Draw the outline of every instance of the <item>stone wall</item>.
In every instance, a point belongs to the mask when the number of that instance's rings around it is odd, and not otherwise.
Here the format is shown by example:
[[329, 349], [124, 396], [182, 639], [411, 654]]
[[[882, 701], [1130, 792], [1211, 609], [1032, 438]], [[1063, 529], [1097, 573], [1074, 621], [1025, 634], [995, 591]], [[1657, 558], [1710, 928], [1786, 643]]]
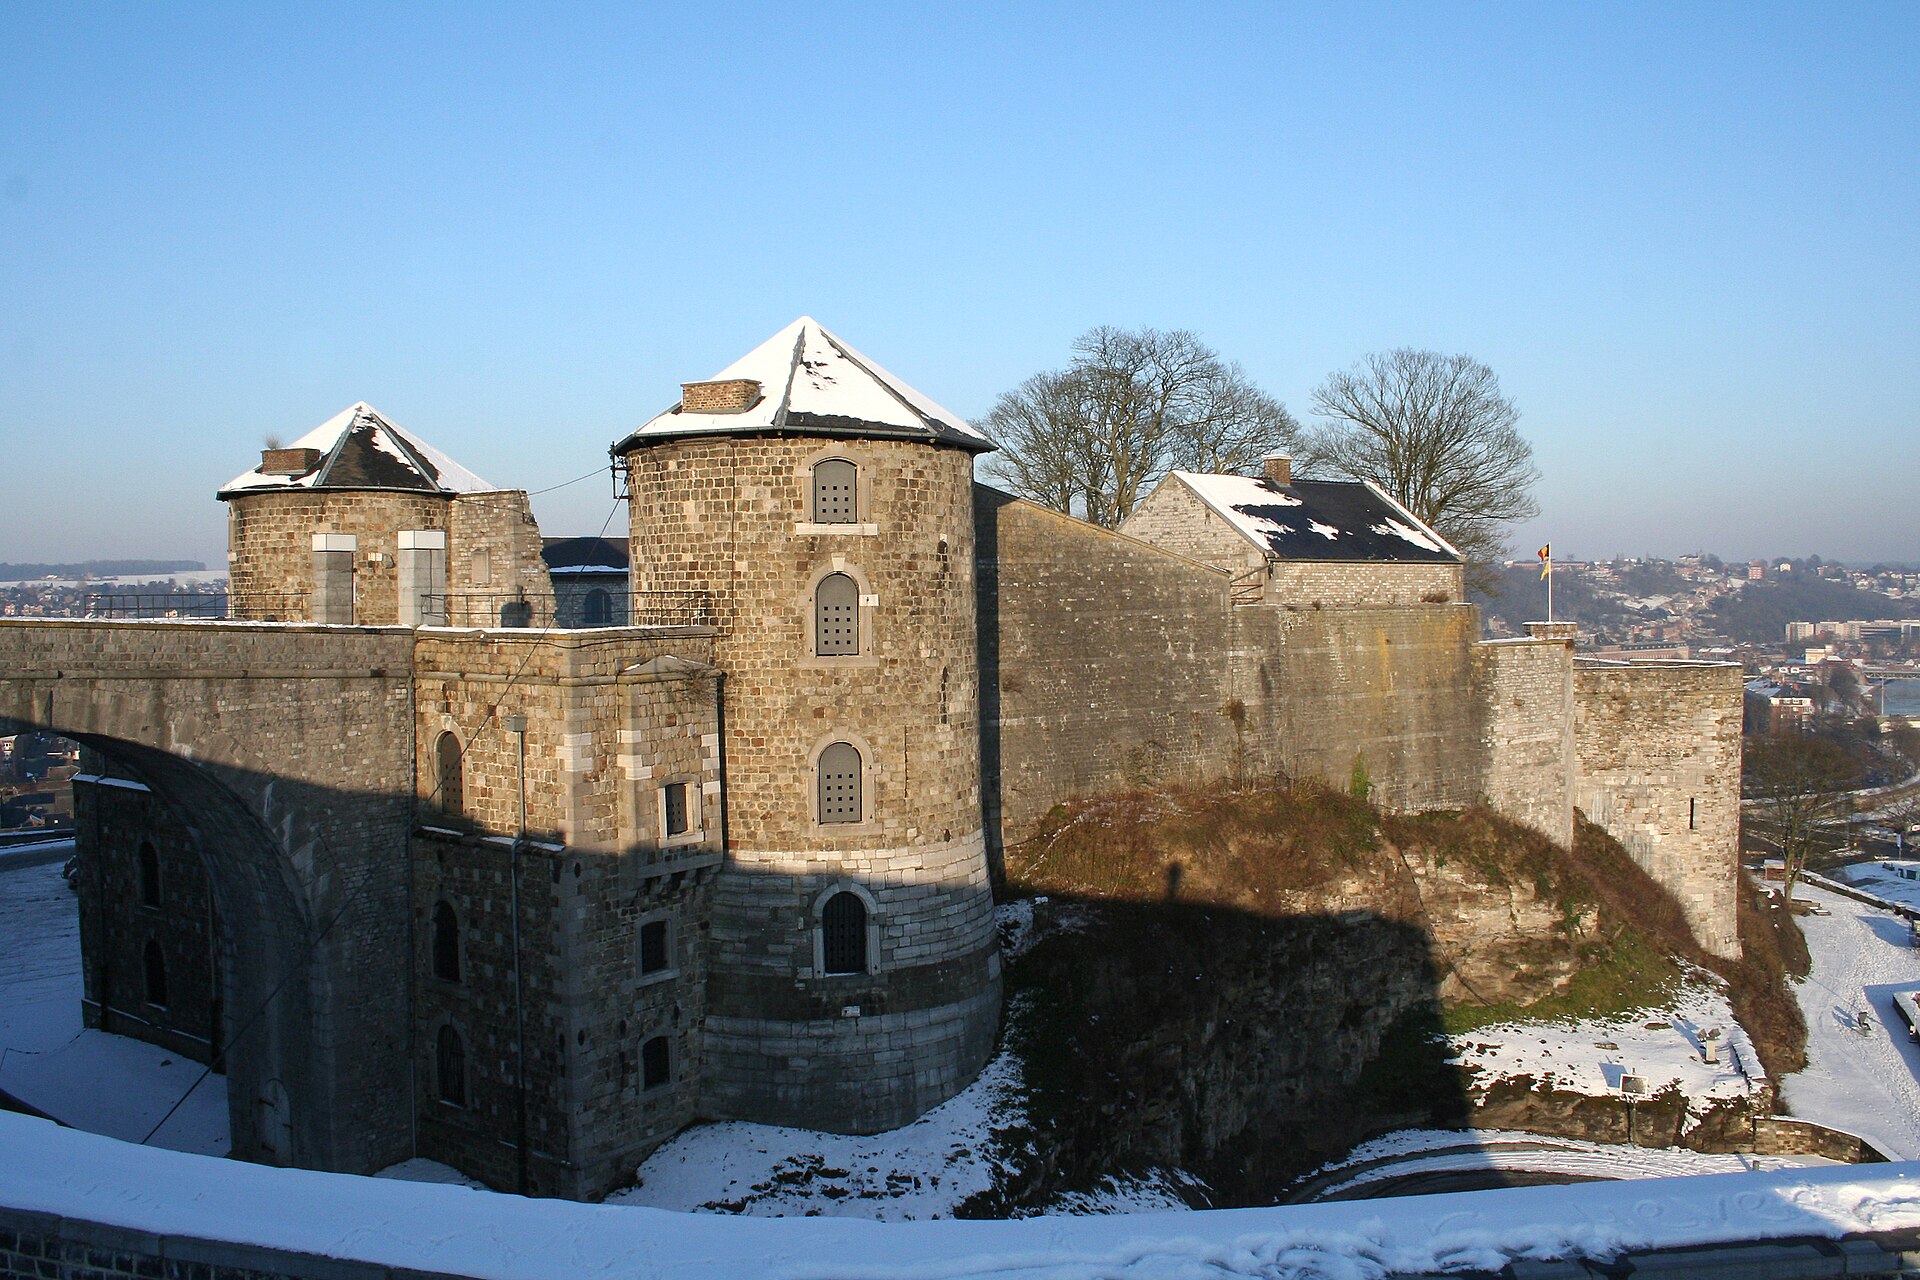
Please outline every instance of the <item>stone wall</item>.
[[519, 590], [535, 596], [551, 591], [551, 582], [541, 555], [541, 535], [524, 491], [507, 490], [454, 496], [450, 506], [448, 569], [449, 592], [510, 595]]
[[1059, 799], [1161, 777], [1218, 773], [1232, 766], [1236, 744], [1257, 755], [1262, 750], [1254, 725], [1236, 733], [1233, 679], [1235, 620], [1224, 571], [977, 485], [975, 518], [980, 542], [980, 650], [983, 674], [982, 729], [989, 825], [1018, 839]]
[[1575, 804], [1623, 844], [1646, 870], [1676, 895], [1700, 943], [1715, 955], [1738, 956], [1737, 906], [1740, 805], [1742, 678], [1738, 665], [1697, 663], [1611, 664], [1581, 661], [1574, 671], [1576, 769]]
[[1465, 602], [1464, 571], [1462, 565], [1429, 563], [1369, 563], [1282, 560], [1273, 563], [1265, 585], [1264, 599], [1271, 603], [1309, 607], [1342, 608], [1457, 603]]
[[398, 619], [398, 533], [404, 530], [447, 530], [450, 504], [446, 495], [393, 491], [324, 491], [296, 490], [239, 494], [228, 498], [230, 587], [237, 617], [307, 619], [314, 586], [312, 537], [325, 533], [353, 535], [353, 622], [363, 625], [393, 625]]
[[[94, 752], [85, 751], [84, 772], [74, 780], [77, 873], [74, 884], [79, 904], [86, 1025], [150, 1042], [199, 1062], [213, 1061], [220, 1038], [219, 931], [205, 868], [186, 830], [145, 784], [126, 777]], [[164, 1001], [153, 1001], [148, 986], [148, 944], [157, 948], [163, 965]], [[151, 845], [158, 874], [153, 901], [146, 900], [141, 845]]]
[[[527, 1040], [529, 1186], [537, 1193], [594, 1198], [627, 1181], [648, 1151], [699, 1115], [705, 1069], [699, 1033], [706, 1005], [707, 898], [723, 831], [718, 685], [707, 631], [633, 628], [590, 632], [422, 632], [417, 643], [418, 740], [424, 825], [414, 840], [415, 1068], [421, 1151], [506, 1190], [518, 1186], [518, 1058], [514, 1038], [512, 834], [518, 831], [520, 738], [503, 726], [506, 715], [525, 714], [529, 843], [521, 853], [519, 930]], [[463, 1103], [443, 1100], [435, 1055], [443, 1026], [458, 1034], [467, 1062]], [[449, 807], [434, 791], [439, 738], [449, 732], [462, 744], [461, 804]], [[436, 910], [444, 902], [457, 921], [461, 960], [454, 981], [436, 975], [433, 952]], [[662, 828], [662, 785], [686, 787], [691, 830], [670, 836]], [[670, 963], [643, 973], [639, 942], [643, 924], [666, 923]], [[669, 1079], [647, 1088], [642, 1071], [643, 1046], [656, 1036], [668, 1041]]]
[[[959, 1089], [984, 1061], [993, 1039], [999, 970], [982, 833], [970, 454], [921, 442], [773, 437], [682, 438], [646, 444], [628, 454], [634, 589], [710, 592], [718, 620], [714, 659], [724, 672], [729, 864], [714, 888], [704, 1107], [712, 1114], [861, 1132], [904, 1123]], [[818, 954], [823, 904], [842, 891], [864, 898], [869, 924], [865, 973], [827, 975]], [[855, 653], [814, 654], [815, 587], [835, 572], [855, 580], [859, 634]], [[819, 822], [817, 759], [835, 741], [859, 750], [861, 803], [858, 822]], [[830, 457], [858, 467], [856, 521], [816, 524], [810, 505], [812, 465]]]
[[1193, 560], [1238, 573], [1262, 566], [1268, 557], [1183, 483], [1170, 476], [1139, 502], [1118, 528], [1122, 533]]
[[1486, 769], [1483, 785], [1486, 802], [1503, 815], [1531, 826], [1565, 846], [1573, 840], [1573, 796], [1575, 765], [1572, 659], [1570, 643], [1558, 639], [1487, 641], [1475, 646], [1478, 711]]

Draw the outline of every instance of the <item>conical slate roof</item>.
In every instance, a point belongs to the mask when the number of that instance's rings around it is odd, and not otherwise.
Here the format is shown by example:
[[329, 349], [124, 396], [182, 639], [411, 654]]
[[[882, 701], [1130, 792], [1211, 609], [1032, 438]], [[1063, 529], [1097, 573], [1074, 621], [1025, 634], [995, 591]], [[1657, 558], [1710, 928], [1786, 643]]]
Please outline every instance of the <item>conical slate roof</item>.
[[612, 448], [616, 456], [644, 443], [693, 435], [780, 434], [907, 438], [983, 452], [996, 447], [959, 415], [945, 409], [845, 343], [810, 317], [803, 316], [706, 381], [750, 380], [760, 383], [760, 398], [739, 412], [694, 412], [678, 404], [653, 418]]
[[318, 465], [303, 475], [268, 473], [258, 467], [235, 478], [219, 491], [220, 498], [236, 493], [298, 489], [371, 489], [455, 493], [492, 491], [496, 488], [444, 454], [397, 426], [364, 402], [358, 402], [325, 422], [280, 452], [308, 449], [319, 453]]

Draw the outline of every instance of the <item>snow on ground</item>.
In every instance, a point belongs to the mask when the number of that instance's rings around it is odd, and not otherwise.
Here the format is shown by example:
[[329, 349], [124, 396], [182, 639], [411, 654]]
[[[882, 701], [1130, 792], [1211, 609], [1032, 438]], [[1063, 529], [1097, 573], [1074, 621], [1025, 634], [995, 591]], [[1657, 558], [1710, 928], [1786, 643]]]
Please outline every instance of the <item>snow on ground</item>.
[[[1908, 926], [1899, 916], [1805, 883], [1796, 887], [1796, 896], [1822, 905], [1829, 915], [1796, 917], [1812, 957], [1811, 975], [1794, 988], [1808, 1028], [1808, 1067], [1783, 1081], [1785, 1099], [1793, 1115], [1862, 1136], [1894, 1160], [1920, 1159], [1920, 1046], [1911, 1041], [1892, 1004], [1895, 991], [1920, 989], [1920, 951], [1907, 946]], [[1871, 1030], [1862, 1035], [1855, 1017], [1865, 1000], [1874, 1019]]]
[[1608, 1144], [1515, 1131], [1414, 1129], [1398, 1131], [1363, 1144], [1308, 1176], [1317, 1182], [1314, 1198], [1326, 1198], [1373, 1183], [1419, 1174], [1472, 1170], [1510, 1170], [1604, 1180], [1665, 1177], [1761, 1170], [1779, 1170], [1832, 1163], [1821, 1158], [1701, 1153], [1679, 1148], [1653, 1148]]
[[1840, 868], [1834, 877], [1854, 888], [1900, 906], [1920, 909], [1920, 878], [1910, 879], [1900, 874], [1899, 869], [1913, 870], [1920, 867], [1920, 862], [1909, 860], [1885, 860], [1873, 862], [1856, 863]]
[[713, 1123], [688, 1129], [656, 1151], [638, 1167], [638, 1186], [611, 1194], [606, 1203], [769, 1216], [814, 1214], [893, 1221], [950, 1216], [959, 1203], [993, 1186], [1002, 1144], [993, 1133], [1022, 1121], [1017, 1062], [1002, 1050], [967, 1089], [903, 1128], [866, 1136], [850, 1136], [742, 1122]]
[[[1704, 1100], [1745, 1096], [1764, 1078], [1764, 1070], [1746, 1032], [1737, 1023], [1722, 988], [1703, 978], [1688, 984], [1668, 1008], [1640, 1010], [1617, 1018], [1556, 1022], [1505, 1023], [1479, 1028], [1453, 1038], [1457, 1063], [1473, 1068], [1476, 1088], [1500, 1079], [1527, 1076], [1559, 1088], [1596, 1096], [1619, 1095], [1622, 1075], [1639, 1075], [1650, 1095], [1674, 1081], [1689, 1099]], [[1709, 1046], [1717, 1062], [1705, 1061]]]
[[485, 1184], [468, 1177], [450, 1166], [429, 1159], [416, 1157], [390, 1166], [379, 1171], [374, 1177], [401, 1181], [430, 1184], [453, 1185], [479, 1190], [485, 1190]]
[[60, 873], [73, 842], [52, 846], [31, 846], [0, 855], [0, 1089], [46, 1114], [85, 1130], [140, 1142], [184, 1094], [186, 1100], [151, 1139], [155, 1145], [205, 1154], [225, 1154], [229, 1144], [226, 1079], [210, 1074], [195, 1087], [203, 1066], [144, 1042], [84, 1028], [81, 1013], [82, 986], [76, 901]]
[[1388, 1212], [1376, 1201], [1169, 1214], [883, 1224], [832, 1218], [744, 1219], [484, 1194], [461, 1188], [278, 1169], [128, 1145], [0, 1112], [0, 1204], [147, 1232], [232, 1240], [395, 1267], [499, 1279], [648, 1277], [696, 1280], [761, 1276], [808, 1280], [1118, 1280], [1128, 1277], [1206, 1277], [1217, 1280], [1315, 1276], [1375, 1280], [1393, 1273], [1500, 1269], [1515, 1258], [1609, 1257], [1627, 1250], [1920, 1229], [1920, 1166], [1880, 1165], [1441, 1194], [1396, 1200]]

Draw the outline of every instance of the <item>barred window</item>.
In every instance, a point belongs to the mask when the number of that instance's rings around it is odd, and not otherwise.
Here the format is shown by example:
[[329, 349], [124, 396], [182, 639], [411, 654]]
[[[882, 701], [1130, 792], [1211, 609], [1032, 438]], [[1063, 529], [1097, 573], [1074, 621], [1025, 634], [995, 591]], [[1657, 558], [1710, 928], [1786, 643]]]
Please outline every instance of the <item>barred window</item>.
[[844, 741], [830, 744], [820, 755], [818, 765], [818, 791], [819, 821], [823, 824], [857, 823], [862, 820], [861, 756], [856, 748]]
[[684, 782], [667, 783], [662, 789], [664, 834], [670, 836], [686, 834], [690, 829], [690, 815], [688, 799], [688, 785]]
[[449, 815], [458, 815], [463, 811], [464, 803], [463, 754], [460, 742], [452, 731], [441, 733], [436, 743], [437, 805], [442, 812]]
[[857, 521], [857, 467], [851, 462], [839, 459], [827, 459], [816, 464], [813, 469], [813, 522], [826, 524], [853, 523]]
[[819, 656], [855, 655], [859, 653], [858, 587], [849, 575], [836, 573], [823, 578], [816, 589], [815, 602], [816, 645], [815, 652]]
[[856, 893], [841, 891], [827, 901], [821, 913], [822, 951], [825, 972], [829, 974], [858, 974], [867, 972], [867, 911], [864, 903]]

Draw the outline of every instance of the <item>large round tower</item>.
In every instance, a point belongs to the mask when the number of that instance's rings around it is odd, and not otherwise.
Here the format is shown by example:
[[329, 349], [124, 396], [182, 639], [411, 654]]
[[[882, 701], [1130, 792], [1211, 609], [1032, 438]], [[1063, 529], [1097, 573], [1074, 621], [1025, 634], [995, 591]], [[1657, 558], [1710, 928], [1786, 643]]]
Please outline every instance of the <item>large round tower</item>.
[[716, 661], [725, 676], [724, 766], [727, 861], [714, 890], [701, 1086], [706, 1114], [856, 1132], [899, 1126], [961, 1089], [987, 1059], [997, 1024], [1001, 982], [981, 816], [971, 463], [991, 442], [805, 317], [712, 378], [684, 385], [682, 401], [613, 447], [629, 474], [634, 591], [710, 593], [717, 616]]

